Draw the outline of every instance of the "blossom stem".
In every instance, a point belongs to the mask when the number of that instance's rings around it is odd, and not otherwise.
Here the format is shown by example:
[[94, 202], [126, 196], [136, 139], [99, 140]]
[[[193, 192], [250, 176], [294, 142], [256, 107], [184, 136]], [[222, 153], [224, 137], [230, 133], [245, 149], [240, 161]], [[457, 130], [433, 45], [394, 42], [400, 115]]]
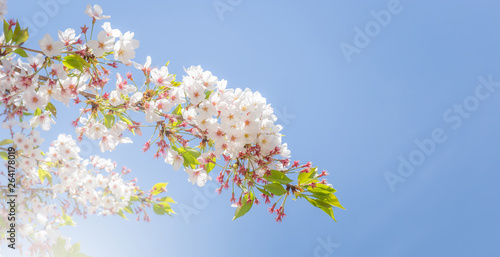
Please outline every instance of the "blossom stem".
[[0, 48], [10, 48], [21, 49], [29, 51], [38, 53], [43, 54], [45, 54], [41, 51], [32, 49], [20, 46], [21, 45], [1, 45]]

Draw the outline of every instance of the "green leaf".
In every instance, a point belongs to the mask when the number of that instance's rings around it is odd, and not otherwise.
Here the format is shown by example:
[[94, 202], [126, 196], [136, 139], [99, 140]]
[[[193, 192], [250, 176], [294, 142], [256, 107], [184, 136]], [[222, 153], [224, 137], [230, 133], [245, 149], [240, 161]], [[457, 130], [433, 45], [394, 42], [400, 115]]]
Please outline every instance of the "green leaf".
[[154, 212], [159, 215], [163, 215], [166, 214], [166, 213], [162, 205], [158, 204], [154, 204], [153, 207]]
[[335, 192], [336, 190], [331, 187], [328, 186], [323, 184], [317, 183], [314, 188], [311, 186], [307, 186], [307, 190], [312, 193], [316, 195], [328, 195]]
[[27, 41], [29, 37], [28, 29], [23, 29], [25, 30], [20, 30], [18, 34], [14, 34], [13, 42], [17, 45], [19, 45]]
[[42, 113], [41, 109], [39, 108], [37, 108], [34, 113], [34, 116], [40, 116]]
[[125, 122], [129, 125], [133, 125], [133, 123], [128, 119], [122, 115], [120, 114], [118, 114], [118, 116], [120, 119], [121, 120]]
[[7, 33], [9, 30], [9, 23], [5, 20], [4, 19], [3, 30], [4, 34], [8, 34]]
[[5, 139], [0, 142], [0, 146], [13, 143], [14, 142], [10, 139]]
[[52, 247], [54, 257], [65, 257], [70, 256], [66, 250], [65, 248], [65, 244], [66, 244], [64, 239], [60, 238], [59, 238], [56, 244]]
[[330, 205], [329, 207], [320, 207], [320, 209], [324, 211], [326, 213], [336, 222], [336, 221], [334, 217], [333, 209]]
[[80, 253], [80, 245], [79, 243], [73, 244], [70, 248], [68, 252], [65, 247], [66, 243], [66, 239], [59, 238], [56, 243], [52, 248], [53, 256], [56, 257], [89, 257], [89, 256], [82, 253]]
[[211, 161], [210, 163], [209, 161], [209, 163], [205, 165], [207, 173], [207, 174], [215, 168], [216, 164], [215, 165], [216, 161], [216, 158], [212, 158]]
[[15, 27], [12, 40], [15, 45], [18, 38], [21, 31], [21, 29], [18, 23], [17, 24]]
[[104, 121], [104, 125], [109, 129], [111, 129], [115, 122], [115, 118], [114, 115], [106, 114], [108, 115], [104, 115], [105, 120]]
[[182, 107], [180, 103], [174, 110], [172, 113], [172, 114], [177, 115], [182, 115]]
[[271, 193], [267, 191], [264, 189], [262, 189], [258, 187], [256, 187], [259, 191], [266, 195], [270, 197], [272, 197]]
[[189, 152], [185, 151], [182, 155], [184, 159], [184, 166], [186, 167], [190, 166], [191, 168], [195, 168], [195, 166], [200, 164], [196, 158]]
[[70, 69], [76, 69], [82, 72], [84, 71], [84, 67], [90, 67], [90, 64], [79, 55], [69, 55], [65, 57], [63, 61], [63, 65]]
[[65, 222], [60, 226], [76, 226], [76, 224], [72, 219], [71, 217], [65, 214], [64, 213], [62, 217]]
[[0, 157], [5, 160], [8, 160], [8, 154], [5, 152], [0, 152]]
[[177, 203], [170, 197], [164, 197], [160, 199], [161, 202], [172, 203]]
[[329, 197], [324, 198], [325, 202], [326, 202], [336, 207], [338, 207], [345, 210], [345, 209], [340, 203], [337, 197], [336, 197], [333, 193], [328, 196]]
[[265, 177], [266, 180], [270, 182], [278, 182], [282, 184], [287, 184], [293, 182], [293, 180], [292, 180], [286, 176], [283, 172], [275, 170], [272, 170], [270, 175]]
[[308, 197], [303, 195], [300, 195], [303, 197], [314, 206], [319, 208], [324, 207], [330, 207], [332, 206], [328, 203], [322, 200]]
[[206, 91], [205, 94], [206, 95], [205, 99], [208, 99], [212, 93], [214, 91]]
[[313, 168], [311, 168], [309, 172], [301, 172], [298, 177], [298, 180], [300, 184], [306, 184], [311, 182], [314, 178], [315, 177], [317, 168], [315, 167]]
[[314, 206], [321, 209], [322, 210], [326, 213], [335, 221], [336, 221], [334, 217], [332, 205], [340, 208], [345, 209], [344, 207], [340, 205], [337, 198], [332, 194], [331, 195], [323, 199], [316, 199], [303, 195], [299, 196], [304, 198], [308, 201]]
[[180, 147], [178, 148], [174, 146], [172, 146], [172, 150], [173, 149], [183, 156], [184, 160], [183, 166], [188, 167], [195, 168], [195, 166], [200, 164], [197, 159], [201, 154], [196, 150], [192, 148], [186, 148]]
[[128, 220], [126, 216], [124, 214], [122, 210], [121, 210], [116, 214], [118, 215], [126, 220]]
[[25, 52], [26, 51], [20, 48], [16, 48], [18, 49], [14, 50], [14, 52], [22, 57], [27, 58], [28, 56], [29, 55]]
[[13, 32], [11, 28], [5, 35], [5, 39], [7, 43], [10, 42], [11, 42], [13, 36]]
[[44, 179], [47, 178], [47, 179], [52, 186], [52, 178], [51, 174], [47, 171], [40, 168], [38, 170], [38, 174], [41, 182], [44, 183]]
[[46, 107], [45, 109], [48, 111], [50, 111], [55, 118], [57, 118], [57, 110], [55, 106], [50, 102], [49, 102]]
[[128, 206], [124, 208], [125, 211], [131, 214], [133, 214], [133, 208], [132, 210], [131, 206]]
[[[172, 113], [174, 115], [182, 116], [182, 107], [180, 103], [174, 110]], [[171, 125], [176, 126], [182, 123], [179, 121], [177, 121], [175, 122]]]
[[[250, 192], [244, 197], [243, 197], [240, 203], [241, 203], [241, 206], [238, 207], [233, 218], [233, 221], [238, 218], [246, 214], [251, 208], [253, 204], [254, 197], [252, 193]], [[251, 201], [250, 203], [246, 203], [249, 198], [250, 196]]]
[[166, 187], [168, 183], [158, 183], [154, 185], [152, 189], [152, 195], [157, 195], [161, 193], [166, 191]]
[[271, 193], [277, 196], [280, 196], [286, 193], [287, 192], [285, 188], [279, 183], [270, 183], [272, 184], [265, 185], [264, 188]]
[[193, 148], [187, 147], [184, 149], [191, 154], [194, 158], [198, 158], [201, 154], [201, 153]]
[[163, 206], [163, 211], [170, 216], [172, 215], [170, 214], [175, 214], [175, 213], [172, 209], [168, 203], [164, 202], [159, 204], [162, 208]]

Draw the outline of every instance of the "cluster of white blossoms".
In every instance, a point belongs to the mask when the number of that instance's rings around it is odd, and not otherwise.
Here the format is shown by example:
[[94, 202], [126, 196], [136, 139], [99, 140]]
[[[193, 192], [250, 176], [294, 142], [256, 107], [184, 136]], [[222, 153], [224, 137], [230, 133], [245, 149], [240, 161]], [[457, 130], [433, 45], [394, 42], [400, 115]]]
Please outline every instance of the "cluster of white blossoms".
[[[92, 156], [90, 160], [81, 158], [79, 154], [80, 150], [75, 141], [70, 135], [62, 134], [58, 136], [57, 140], [53, 141], [47, 152], [43, 154], [38, 146], [45, 140], [39, 136], [39, 131], [33, 130], [28, 136], [18, 132], [15, 133], [13, 140], [21, 157], [19, 159], [17, 168], [23, 171], [24, 178], [22, 182], [23, 188], [36, 188], [40, 183], [40, 170], [49, 174], [56, 174], [58, 179], [51, 180], [52, 188], [52, 198], [56, 198], [58, 195], [65, 194], [76, 200], [86, 208], [85, 212], [92, 213], [105, 214], [116, 213], [120, 210], [129, 205], [130, 197], [134, 195], [135, 184], [131, 182], [126, 182], [121, 178], [122, 174], [115, 172], [116, 165], [113, 161], [96, 156]], [[48, 175], [52, 179], [52, 175]]]
[[[147, 76], [147, 81], [159, 87], [169, 89], [156, 97], [144, 98], [144, 92], [138, 92], [137, 86], [128, 84], [127, 79], [116, 73], [115, 89], [105, 95], [109, 106], [135, 111], [137, 102], [142, 104], [146, 122], [155, 123], [162, 120], [178, 105], [183, 105], [181, 118], [196, 129], [198, 135], [202, 135], [215, 143], [214, 147], [201, 157], [200, 163], [207, 163], [207, 157], [228, 156], [233, 159], [245, 154], [249, 146], [258, 146], [259, 152], [252, 161], [265, 164], [264, 168], [259, 169], [259, 176], [272, 169], [283, 170], [283, 166], [279, 161], [270, 162], [267, 157], [279, 154], [284, 158], [290, 158], [290, 153], [286, 144], [282, 144], [280, 131], [283, 127], [274, 124], [277, 119], [271, 107], [261, 95], [248, 89], [226, 89], [227, 81], [220, 80], [209, 71], [204, 71], [199, 65], [186, 69], [187, 74], [180, 85], [173, 86], [174, 75], [170, 74], [167, 67], [151, 68], [150, 56], [144, 65], [133, 63], [136, 68], [143, 71]], [[68, 105], [71, 99], [76, 99], [80, 93], [87, 91], [98, 95], [100, 85], [91, 79], [91, 74], [76, 70], [72, 71], [79, 76], [69, 76], [61, 63], [52, 63], [50, 67], [50, 80], [40, 85], [37, 72], [44, 64], [44, 56], [39, 54], [35, 56], [29, 55], [28, 64], [17, 58], [17, 63], [6, 59], [1, 60], [4, 68], [0, 75], [0, 87], [11, 93], [6, 104], [13, 102], [18, 106], [24, 106], [30, 110], [44, 110], [52, 98]], [[135, 49], [139, 46], [139, 42], [133, 38], [134, 34], [129, 32], [123, 33], [116, 29], [112, 29], [110, 22], [105, 22], [96, 38], [83, 43], [80, 36], [71, 27], [58, 33], [59, 41], [54, 41], [48, 33], [39, 43], [45, 56], [51, 57], [60, 55], [64, 49], [84, 51], [88, 48], [96, 58], [113, 52], [114, 59], [126, 64], [132, 64], [131, 60], [135, 55]], [[121, 135], [129, 127], [123, 120], [114, 123], [112, 128], [106, 128], [103, 121], [90, 116], [78, 119], [83, 126], [75, 128], [79, 137], [84, 135], [92, 139], [99, 139], [101, 151], [113, 151], [119, 143], [132, 143], [131, 139]], [[54, 122], [49, 111], [44, 111], [30, 119], [30, 125], [48, 130]], [[198, 168], [193, 170], [187, 169], [191, 182], [202, 186], [210, 177]], [[169, 148], [164, 153], [165, 161], [179, 168], [184, 159], [179, 153]], [[96, 20], [110, 18], [103, 15], [99, 6], [89, 7], [85, 12]], [[32, 75], [31, 79], [22, 79]]]
[[5, 0], [0, 0], [0, 20], [3, 20], [5, 15], [7, 14], [7, 1]]
[[[186, 70], [188, 76], [183, 76], [183, 83], [178, 89], [188, 97], [188, 101], [192, 104], [188, 108], [182, 110], [182, 116], [189, 124], [198, 128], [201, 133], [214, 142], [214, 150], [204, 154], [199, 160], [201, 164], [209, 162], [205, 157], [225, 155], [233, 159], [246, 155], [250, 147], [258, 146], [259, 154], [255, 154], [252, 161], [256, 163], [260, 160], [264, 162], [266, 158], [279, 153], [284, 158], [290, 158], [290, 153], [286, 143], [282, 144], [280, 131], [283, 127], [274, 124], [277, 118], [273, 113], [272, 107], [266, 103], [266, 99], [258, 92], [253, 92], [249, 89], [226, 89], [227, 81], [218, 79], [209, 71], [205, 71], [199, 66], [193, 66]], [[271, 169], [283, 170], [283, 166], [278, 162], [273, 162], [259, 170], [258, 174], [262, 177], [265, 172]], [[209, 92], [210, 96], [206, 97]]]
[[20, 159], [18, 168], [24, 171], [26, 175], [26, 178], [23, 182], [23, 186], [29, 187], [33, 185], [38, 183], [39, 179], [38, 172], [38, 165], [43, 159], [42, 151], [38, 146], [45, 140], [39, 136], [39, 131], [33, 130], [30, 135], [26, 136], [22, 133], [16, 132], [13, 138], [14, 144], [18, 146], [17, 150], [22, 152], [23, 158]]
[[[142, 136], [141, 128], [150, 128], [154, 131], [144, 147], [144, 151], [156, 144], [155, 158], [161, 157], [176, 170], [182, 167], [189, 176], [188, 181], [201, 187], [213, 178], [208, 174], [217, 166], [221, 168], [216, 181], [222, 185], [217, 191], [230, 188], [229, 182], [235, 184], [243, 190], [237, 203], [233, 193], [231, 200], [237, 208], [235, 218], [244, 215], [241, 206], [259, 202], [252, 190], [257, 187], [269, 204], [269, 197], [286, 195], [284, 199], [280, 197], [270, 210], [278, 215], [277, 222], [284, 216], [283, 207], [287, 196], [293, 194], [298, 198], [301, 192], [312, 190], [323, 183], [321, 195], [335, 191], [324, 179], [320, 182], [318, 178], [326, 175], [325, 171], [318, 175], [311, 164], [301, 165], [296, 161], [290, 166], [291, 153], [286, 143], [282, 143], [281, 126], [276, 124], [277, 119], [271, 106], [261, 94], [247, 89], [228, 89], [226, 80], [220, 80], [209, 71], [205, 71], [198, 65], [184, 70], [188, 74], [180, 81], [175, 81], [175, 75], [170, 74], [167, 66], [151, 67], [152, 61], [149, 55], [144, 64], [132, 62], [139, 44], [131, 32], [122, 33], [106, 22], [101, 26], [102, 30], [93, 35], [95, 21], [110, 18], [102, 14], [101, 6], [88, 6], [84, 12], [92, 18], [92, 33], [87, 33], [89, 27], [81, 26], [81, 34], [70, 28], [59, 32], [55, 41], [48, 33], [39, 41], [40, 51], [22, 46], [28, 38], [28, 31], [12, 20], [4, 25], [7, 35], [0, 36], [0, 100], [4, 110], [2, 127], [10, 131], [12, 141], [3, 140], [2, 145], [13, 143], [16, 150], [16, 167], [21, 187], [19, 198], [23, 203], [19, 215], [21, 236], [30, 238], [32, 255], [47, 253], [61, 236], [57, 228], [62, 225], [72, 225], [71, 215], [124, 215], [122, 211], [139, 215], [144, 212], [144, 220], [150, 220], [144, 208], [153, 206], [154, 212], [161, 215], [174, 213], [170, 208], [171, 198], [156, 196], [165, 191], [166, 183], [158, 183], [146, 192], [139, 190], [134, 180], [127, 182], [122, 178], [129, 170], [116, 171], [116, 165], [113, 161], [96, 156], [86, 159], [81, 158], [76, 140], [70, 135], [60, 134], [45, 153], [39, 148], [44, 140], [36, 129], [51, 130], [57, 112], [55, 100], [69, 107], [71, 101], [85, 105], [72, 123], [75, 128], [77, 141], [87, 137], [92, 140], [99, 140], [99, 147], [102, 152], [115, 150], [120, 143], [132, 143], [131, 139], [123, 135], [128, 131]], [[134, 67], [145, 75], [143, 84], [135, 80], [131, 72], [124, 76], [117, 72], [114, 76], [106, 67], [118, 68], [119, 63]], [[287, 172], [303, 173], [303, 184], [293, 185], [291, 179], [285, 176]], [[4, 0], [0, 0], [0, 16], [4, 14]], [[282, 204], [275, 212], [274, 208], [280, 200]], [[5, 218], [6, 212], [0, 209], [0, 213]], [[330, 203], [337, 199], [329, 198]]]
[[[186, 72], [190, 75], [183, 78], [185, 95], [191, 95], [194, 97], [189, 99], [193, 105], [183, 112], [183, 117], [191, 124], [198, 126], [203, 132], [208, 134], [210, 139], [215, 140], [215, 150], [214, 152], [217, 156], [222, 154], [230, 156], [233, 158], [239, 156], [240, 152], [245, 151], [245, 145], [259, 145], [262, 155], [267, 156], [278, 147], [282, 149], [286, 148], [286, 144], [281, 145], [281, 139], [282, 135], [278, 132], [283, 128], [273, 123], [277, 120], [270, 105], [266, 103], [266, 99], [258, 92], [253, 92], [247, 88], [244, 90], [238, 89], [226, 89], [227, 82], [224, 80], [219, 81], [208, 71], [203, 71], [199, 66], [189, 68]], [[205, 96], [204, 90], [210, 91], [217, 89], [208, 99], [197, 97], [201, 92]], [[283, 157], [287, 158], [290, 156], [285, 154]]]
[[95, 57], [101, 57], [106, 53], [113, 52], [114, 59], [128, 65], [132, 63], [129, 61], [135, 57], [135, 51], [140, 45], [139, 41], [133, 38], [135, 33], [131, 32], [122, 33], [119, 29], [112, 29], [110, 22], [105, 22], [102, 26], [103, 30], [99, 32], [96, 39], [90, 40], [84, 45], [80, 39], [81, 35], [77, 35], [74, 29], [69, 28], [64, 31], [59, 31], [58, 35], [59, 41], [55, 41], [48, 33], [39, 41], [39, 45], [45, 56], [51, 57], [60, 55], [65, 48], [81, 50], [85, 50], [87, 47], [91, 49]]
[[[83, 160], [79, 155], [80, 150], [75, 141], [70, 135], [60, 134], [49, 149], [44, 160], [44, 164], [40, 165], [42, 169], [50, 170], [60, 178], [60, 183], [53, 185], [53, 197], [63, 193], [67, 193], [72, 198], [85, 207], [87, 212], [93, 214], [113, 214], [118, 212], [125, 207], [129, 205], [130, 198], [134, 195], [135, 184], [131, 182], [124, 182], [120, 173], [112, 172], [116, 166], [111, 160], [103, 159], [97, 156], [92, 157], [91, 160]], [[50, 164], [56, 164], [53, 168]], [[102, 169], [105, 173], [99, 171]]]
[[[46, 202], [42, 202], [40, 199], [47, 196], [42, 192], [38, 194], [18, 192], [16, 199], [18, 206], [16, 214], [16, 224], [18, 227], [18, 238], [30, 238], [32, 246], [28, 250], [28, 256], [37, 256], [33, 252], [48, 252], [51, 248], [52, 245], [56, 243], [58, 238], [64, 238], [64, 237], [58, 228], [69, 220], [64, 220], [65, 216], [60, 214], [60, 209], [57, 205]], [[6, 217], [8, 214], [8, 208], [1, 208], [0, 213], [1, 217]]]
[[76, 132], [79, 137], [84, 135], [89, 138], [95, 140], [100, 139], [99, 145], [102, 152], [115, 150], [116, 146], [121, 143], [132, 143], [131, 139], [127, 137], [124, 137], [122, 133], [127, 129], [127, 125], [124, 121], [119, 121], [114, 124], [111, 129], [107, 129], [106, 126], [101, 123], [82, 117], [80, 121], [84, 126], [76, 128]]
[[[85, 216], [90, 214], [109, 215], [118, 213], [131, 204], [131, 197], [138, 197], [138, 192], [134, 182], [125, 182], [122, 177], [125, 173], [115, 171], [117, 165], [113, 161], [96, 156], [92, 156], [89, 160], [81, 158], [79, 154], [80, 150], [75, 141], [70, 135], [60, 134], [57, 139], [51, 145], [46, 153], [42, 153], [40, 146], [44, 141], [37, 130], [32, 130], [29, 134], [25, 135], [27, 124], [16, 121], [12, 119], [2, 124], [3, 128], [13, 131], [20, 125], [21, 132], [14, 132], [13, 142], [16, 146], [18, 155], [15, 167], [18, 172], [19, 186], [16, 199], [18, 207], [16, 221], [19, 227], [19, 235], [23, 238], [30, 238], [32, 244], [29, 251], [33, 253], [49, 251], [59, 238], [64, 238], [59, 230], [60, 225], [75, 225], [68, 214], [76, 214]], [[6, 219], [8, 207], [2, 208], [0, 219]], [[50, 183], [50, 191], [43, 185]], [[56, 202], [63, 203], [59, 208]], [[5, 203], [2, 200], [1, 206]]]

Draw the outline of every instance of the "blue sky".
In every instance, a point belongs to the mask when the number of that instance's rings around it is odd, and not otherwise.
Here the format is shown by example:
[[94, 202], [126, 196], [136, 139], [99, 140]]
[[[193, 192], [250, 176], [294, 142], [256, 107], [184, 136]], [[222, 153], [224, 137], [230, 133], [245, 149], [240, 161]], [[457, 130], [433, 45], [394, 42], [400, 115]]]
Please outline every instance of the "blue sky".
[[[498, 256], [500, 239], [499, 175], [500, 131], [500, 91], [495, 83], [500, 81], [499, 57], [500, 53], [499, 4], [493, 1], [353, 1], [292, 1], [202, 0], [194, 1], [96, 1], [110, 18], [112, 26], [124, 32], [130, 30], [141, 43], [135, 60], [141, 64], [149, 54], [157, 67], [170, 60], [169, 71], [182, 75], [182, 67], [198, 65], [229, 81], [228, 87], [247, 87], [260, 92], [276, 110], [294, 160], [309, 161], [330, 172], [329, 180], [338, 191], [337, 195], [347, 210], [336, 210], [337, 224], [319, 210], [302, 201], [288, 203], [287, 216], [279, 225], [262, 205], [236, 221], [231, 221], [234, 211], [229, 203], [230, 193], [216, 197], [188, 183], [186, 173], [174, 171], [162, 161], [152, 160], [152, 155], [140, 152], [146, 136], [134, 138], [135, 145], [121, 145], [116, 152], [103, 154], [132, 169], [144, 188], [150, 188], [155, 182], [168, 181], [169, 195], [180, 203], [173, 207], [179, 214], [173, 217], [154, 216], [151, 223], [126, 221], [118, 217], [94, 217], [78, 221], [78, 226], [63, 231], [76, 242], [80, 242], [84, 253], [93, 256], [420, 256]], [[8, 17], [31, 21], [38, 29], [27, 45], [34, 45], [46, 33], [56, 36], [57, 31], [90, 24], [90, 18], [82, 13], [88, 2], [75, 0], [39, 1], [57, 3], [57, 11], [48, 13], [42, 5], [10, 0]], [[62, 110], [57, 125], [47, 138], [52, 140], [58, 132], [74, 133], [68, 124], [72, 113]], [[84, 154], [101, 154], [97, 146], [87, 140], [82, 147]], [[404, 169], [398, 174], [399, 155], [415, 168], [411, 174]], [[220, 15], [213, 3], [232, 5], [230, 10]], [[428, 155], [415, 143], [433, 140], [434, 149], [427, 144]], [[187, 215], [179, 212], [179, 208], [194, 208], [197, 214]], [[355, 52], [346, 55], [340, 45], [349, 45]], [[387, 183], [388, 171], [400, 180]], [[369, 38], [363, 45], [357, 30]], [[441, 142], [431, 139], [437, 129]], [[2, 255], [13, 253], [3, 246]], [[480, 77], [489, 82], [481, 86]], [[331, 249], [323, 245], [331, 241]]]

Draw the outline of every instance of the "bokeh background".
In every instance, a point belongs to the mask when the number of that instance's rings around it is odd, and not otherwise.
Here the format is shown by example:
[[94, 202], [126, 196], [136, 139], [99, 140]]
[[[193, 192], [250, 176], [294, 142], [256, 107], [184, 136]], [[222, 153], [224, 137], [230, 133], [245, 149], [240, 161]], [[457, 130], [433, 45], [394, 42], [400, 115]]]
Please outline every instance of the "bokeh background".
[[[303, 201], [289, 201], [284, 221], [277, 224], [265, 205], [259, 206], [240, 219], [231, 222], [234, 211], [229, 202], [230, 194], [214, 195], [214, 183], [200, 189], [187, 182], [187, 173], [175, 171], [161, 160], [153, 160], [152, 153], [143, 153], [140, 149], [149, 136], [134, 137], [135, 145], [120, 145], [116, 152], [101, 154], [96, 142], [82, 141], [82, 156], [97, 154], [110, 158], [131, 169], [143, 188], [149, 188], [157, 182], [169, 182], [167, 193], [177, 201], [175, 217], [152, 215], [152, 222], [136, 222], [132, 215], [127, 222], [119, 217], [91, 217], [77, 220], [78, 226], [64, 229], [64, 233], [81, 244], [82, 251], [90, 256], [322, 256], [500, 256], [500, 209], [499, 204], [500, 132], [500, 3], [496, 1], [412, 1], [408, 0], [346, 1], [274, 1], [252, 0], [146, 1], [9, 0], [8, 18], [18, 18], [21, 23], [33, 28], [28, 46], [35, 46], [46, 32], [57, 38], [57, 31], [91, 25], [91, 19], [83, 13], [87, 4], [101, 4], [112, 25], [123, 32], [132, 31], [141, 44], [134, 61], [143, 63], [149, 54], [155, 67], [170, 61], [169, 72], [183, 75], [183, 67], [198, 65], [229, 81], [228, 87], [250, 88], [261, 93], [274, 108], [295, 160], [309, 161], [330, 172], [329, 180], [338, 191], [337, 195], [347, 210], [336, 210], [337, 224], [320, 210]], [[61, 105], [57, 125], [46, 136], [45, 147], [60, 133], [75, 134], [70, 124], [75, 112]], [[441, 131], [442, 143], [428, 143], [434, 130]], [[14, 256], [15, 252], [2, 245], [2, 256]], [[427, 154], [414, 142], [427, 142]]]

